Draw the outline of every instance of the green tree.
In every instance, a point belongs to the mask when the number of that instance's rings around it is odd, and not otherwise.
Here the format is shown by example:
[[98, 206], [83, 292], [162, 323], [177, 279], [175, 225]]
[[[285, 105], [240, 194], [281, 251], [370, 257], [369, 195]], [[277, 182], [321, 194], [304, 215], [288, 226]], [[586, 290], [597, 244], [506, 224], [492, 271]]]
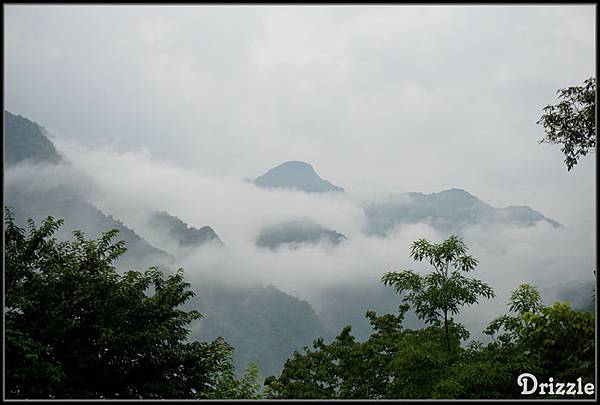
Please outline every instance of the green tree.
[[390, 365], [396, 351], [395, 347], [402, 335], [401, 323], [409, 306], [401, 306], [399, 315], [387, 314], [379, 317], [372, 311], [366, 312], [374, 331], [366, 342], [358, 342], [351, 333], [351, 326], [344, 327], [340, 333], [330, 344], [326, 344], [322, 338], [315, 339], [312, 350], [305, 346], [304, 353], [294, 352], [293, 356], [286, 362], [279, 377], [268, 377], [265, 381], [267, 398], [294, 399], [334, 399], [385, 398], [389, 388], [389, 382], [394, 379]]
[[562, 152], [565, 156], [565, 163], [569, 172], [577, 162], [579, 158], [595, 148], [596, 142], [595, 104], [596, 88], [596, 80], [594, 76], [585, 81], [583, 85], [564, 88], [557, 91], [560, 101], [554, 105], [548, 105], [543, 108], [543, 114], [537, 123], [543, 126], [546, 134], [540, 143], [560, 144]]
[[260, 384], [258, 382], [258, 368], [255, 364], [251, 364], [240, 379], [235, 379], [235, 371], [231, 361], [226, 368], [215, 377], [216, 383], [216, 388], [207, 395], [207, 399], [261, 399], [263, 395]]
[[446, 330], [440, 323], [417, 330], [404, 329], [401, 324], [410, 305], [402, 304], [398, 315], [387, 314], [380, 316], [371, 311], [366, 312], [374, 331], [365, 342], [357, 341], [351, 334], [351, 327], [347, 325], [329, 345], [321, 339], [315, 340], [312, 350], [304, 347], [304, 353], [296, 352], [285, 364], [279, 377], [270, 377], [265, 381], [267, 398], [288, 399], [509, 399], [523, 398], [516, 379], [522, 372], [530, 372], [545, 381], [551, 376], [557, 381], [573, 381], [582, 376], [584, 383], [594, 381], [594, 321], [593, 314], [571, 310], [567, 304], [556, 303], [551, 307], [542, 306], [540, 293], [532, 285], [522, 285], [511, 294], [508, 313], [491, 322], [485, 333], [501, 335], [486, 345], [474, 340], [464, 347], [460, 344], [467, 334], [460, 325], [449, 320], [451, 350], [447, 349]]
[[493, 338], [501, 331], [504, 332], [499, 336], [500, 342], [506, 344], [518, 340], [523, 331], [527, 326], [528, 313], [533, 314], [537, 314], [543, 307], [541, 301], [541, 296], [537, 288], [529, 284], [522, 284], [511, 293], [509, 304], [509, 313], [501, 316], [493, 320], [483, 332]]
[[[556, 381], [566, 382], [575, 381], [581, 376], [585, 382], [594, 382], [594, 320], [592, 314], [573, 310], [566, 304], [556, 303], [550, 307], [542, 305], [541, 297], [535, 286], [524, 284], [513, 291], [509, 303], [509, 312], [491, 321], [484, 333], [494, 337], [493, 341], [487, 345], [477, 342], [471, 342], [458, 358], [447, 370], [444, 377], [434, 386], [432, 398], [511, 399], [522, 398], [521, 389], [516, 382], [519, 375], [524, 372], [532, 373], [541, 381], [546, 381], [550, 376]], [[538, 398], [549, 398], [541, 394]], [[565, 396], [555, 396], [564, 400]]]
[[[534, 286], [523, 284], [512, 293], [509, 305], [509, 313], [492, 321], [483, 333], [494, 337], [494, 342], [488, 346], [488, 352], [494, 352], [499, 360], [495, 367], [500, 368], [505, 364], [504, 381], [511, 381], [513, 385], [505, 388], [504, 392], [514, 391], [514, 382], [519, 374], [526, 371], [535, 375], [540, 381], [553, 377], [555, 381], [575, 381], [580, 377], [586, 382], [595, 382], [595, 322], [593, 313], [572, 310], [569, 304], [556, 302], [551, 306], [542, 306], [540, 294]], [[513, 392], [512, 397], [521, 396], [517, 392]]]
[[366, 312], [374, 331], [365, 342], [357, 341], [351, 333], [351, 326], [346, 326], [332, 342], [327, 344], [321, 338], [314, 341], [312, 350], [304, 347], [304, 353], [296, 352], [285, 364], [279, 377], [268, 377], [265, 381], [267, 398], [290, 399], [356, 399], [431, 398], [434, 394], [433, 388], [445, 377], [449, 366], [459, 358], [461, 351], [459, 339], [452, 339], [452, 351], [447, 351], [444, 330], [438, 326], [431, 326], [417, 330], [403, 329], [402, 324], [405, 313], [410, 307], [406, 304], [401, 304], [399, 314], [386, 314], [379, 316], [373, 311]]
[[9, 209], [5, 209], [5, 274], [6, 290], [4, 311], [5, 321], [5, 381], [7, 398], [206, 398], [219, 389], [232, 373], [231, 347], [220, 338], [207, 342], [188, 342], [187, 323], [202, 316], [196, 311], [184, 311], [179, 307], [193, 295], [184, 279], [182, 269], [166, 278], [156, 267], [143, 272], [129, 271], [120, 275], [110, 263], [125, 252], [124, 242], [111, 243], [117, 231], [112, 229], [97, 240], [86, 240], [80, 232], [74, 232], [75, 240], [62, 242], [51, 236], [63, 223], [48, 216], [37, 229], [30, 219], [28, 232], [17, 226]]
[[[412, 259], [420, 262], [426, 260], [434, 268], [433, 272], [423, 276], [411, 270], [405, 270], [401, 272], [389, 272], [384, 275], [381, 280], [385, 285], [393, 286], [398, 294], [406, 293], [402, 300], [412, 305], [418, 317], [427, 323], [434, 324], [443, 321], [447, 346], [450, 351], [451, 344], [449, 316], [458, 314], [462, 306], [476, 304], [480, 297], [491, 298], [495, 296], [491, 287], [479, 280], [465, 277], [462, 273], [472, 271], [478, 263], [477, 259], [466, 254], [467, 248], [461, 238], [452, 235], [441, 244], [433, 244], [424, 239], [413, 242], [410, 255]], [[457, 332], [465, 329], [456, 328]]]

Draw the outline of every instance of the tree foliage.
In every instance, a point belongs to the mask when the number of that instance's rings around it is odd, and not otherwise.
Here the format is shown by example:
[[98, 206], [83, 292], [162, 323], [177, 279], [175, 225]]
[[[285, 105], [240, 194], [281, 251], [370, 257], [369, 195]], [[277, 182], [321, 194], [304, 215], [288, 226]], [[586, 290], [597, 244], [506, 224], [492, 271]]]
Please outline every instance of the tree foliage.
[[[443, 331], [439, 326], [433, 326], [416, 331], [403, 329], [402, 324], [408, 305], [404, 304], [399, 307], [399, 315], [387, 314], [379, 316], [373, 311], [366, 312], [374, 332], [365, 342], [358, 342], [351, 333], [351, 326], [346, 326], [330, 344], [326, 344], [322, 338], [316, 339], [313, 344], [313, 349], [304, 348], [304, 353], [296, 352], [285, 364], [280, 376], [276, 378], [272, 376], [265, 380], [267, 398], [302, 399], [357, 399], [366, 398], [375, 399], [398, 398], [430, 398], [435, 382], [440, 379], [457, 350], [450, 353], [446, 350], [446, 343]], [[452, 342], [454, 348], [458, 349], [460, 339], [456, 338]]]
[[479, 261], [466, 253], [468, 249], [460, 237], [452, 235], [441, 244], [433, 244], [422, 238], [412, 243], [410, 257], [419, 262], [425, 260], [434, 268], [433, 272], [423, 276], [411, 270], [405, 270], [401, 272], [389, 272], [384, 275], [381, 280], [385, 285], [393, 286], [399, 294], [405, 293], [403, 301], [412, 304], [418, 317], [428, 323], [433, 324], [443, 321], [446, 337], [448, 351], [450, 347], [449, 324], [449, 316], [457, 315], [462, 306], [476, 304], [481, 296], [488, 298], [494, 297], [494, 293], [491, 287], [479, 280], [465, 277], [462, 273], [471, 272]]
[[[220, 338], [207, 342], [188, 342], [187, 323], [202, 316], [196, 311], [184, 311], [179, 307], [193, 295], [181, 269], [166, 278], [156, 267], [143, 272], [129, 271], [121, 275], [110, 263], [126, 251], [123, 241], [112, 243], [117, 231], [112, 229], [97, 240], [87, 240], [81, 232], [74, 232], [75, 241], [58, 241], [53, 235], [63, 222], [49, 217], [38, 227], [30, 219], [27, 232], [16, 225], [11, 211], [5, 208], [5, 269], [6, 291], [4, 313], [5, 318], [6, 398], [206, 398], [221, 390], [224, 384], [235, 384], [231, 355], [233, 348]], [[245, 390], [241, 395], [252, 394]]]
[[594, 314], [588, 312], [572, 310], [568, 303], [557, 302], [548, 307], [541, 305], [541, 298], [535, 287], [525, 284], [520, 286], [512, 293], [509, 313], [492, 321], [484, 333], [493, 336], [499, 334], [494, 344], [501, 350], [509, 351], [514, 354], [518, 353], [525, 354], [540, 377], [545, 378], [553, 377], [557, 381], [574, 381], [580, 377], [589, 382], [594, 382], [595, 334]]
[[543, 306], [536, 288], [529, 285], [522, 285], [512, 294], [507, 314], [491, 322], [486, 332], [500, 336], [488, 345], [475, 341], [461, 347], [461, 326], [450, 322], [451, 350], [447, 350], [445, 330], [439, 324], [417, 330], [403, 329], [402, 322], [409, 305], [401, 305], [399, 314], [378, 316], [370, 310], [367, 314], [374, 330], [365, 342], [358, 342], [351, 334], [350, 326], [345, 327], [329, 345], [321, 339], [315, 340], [312, 350], [305, 348], [302, 354], [297, 352], [287, 361], [279, 377], [270, 377], [265, 381], [267, 397], [283, 399], [358, 399], [512, 399], [523, 398], [516, 379], [521, 373], [528, 372], [537, 376], [540, 381], [553, 377], [557, 381], [571, 382], [582, 376], [584, 383], [594, 381], [594, 321], [592, 313], [573, 311], [567, 304], [557, 303], [550, 307]]
[[[465, 345], [460, 343], [469, 338], [469, 332], [452, 318], [463, 305], [476, 303], [480, 296], [493, 296], [491, 289], [479, 281], [465, 278], [461, 273], [473, 271], [478, 261], [468, 255], [464, 242], [453, 236], [437, 246], [422, 239], [412, 244], [411, 257], [419, 261], [426, 260], [434, 269], [433, 275], [421, 276], [413, 272], [387, 273], [382, 280], [406, 294], [397, 314], [378, 315], [371, 310], [366, 313], [373, 331], [366, 341], [357, 341], [347, 325], [330, 344], [319, 338], [289, 359], [278, 377], [267, 377], [264, 391], [257, 382], [258, 370], [252, 365], [240, 379], [236, 379], [232, 358], [233, 348], [220, 338], [207, 342], [189, 341], [186, 324], [202, 315], [195, 311], [186, 311], [180, 308], [193, 294], [180, 269], [166, 278], [156, 267], [143, 272], [130, 271], [120, 275], [110, 263], [126, 251], [122, 242], [111, 242], [117, 231], [109, 231], [97, 240], [88, 240], [78, 231], [73, 241], [59, 241], [52, 236], [62, 223], [49, 217], [37, 227], [31, 220], [26, 231], [16, 225], [10, 211], [5, 211], [5, 381], [7, 399], [102, 398], [255, 399], [265, 397], [271, 399], [507, 399], [522, 398], [516, 379], [523, 372], [533, 373], [539, 380], [576, 381], [580, 376], [584, 383], [595, 381], [595, 322], [593, 313], [575, 311], [566, 303], [543, 306], [538, 290], [532, 285], [522, 284], [511, 294], [507, 313], [493, 320], [483, 332], [493, 337], [489, 344], [472, 341]], [[430, 325], [414, 331], [403, 327], [404, 317], [411, 306]]]
[[548, 105], [543, 108], [543, 114], [537, 123], [543, 127], [546, 135], [539, 143], [561, 144], [561, 150], [565, 156], [565, 163], [569, 172], [577, 162], [579, 158], [595, 148], [596, 142], [595, 104], [596, 90], [596, 80], [594, 76], [584, 81], [583, 86], [574, 86], [557, 90], [559, 101], [556, 105]]

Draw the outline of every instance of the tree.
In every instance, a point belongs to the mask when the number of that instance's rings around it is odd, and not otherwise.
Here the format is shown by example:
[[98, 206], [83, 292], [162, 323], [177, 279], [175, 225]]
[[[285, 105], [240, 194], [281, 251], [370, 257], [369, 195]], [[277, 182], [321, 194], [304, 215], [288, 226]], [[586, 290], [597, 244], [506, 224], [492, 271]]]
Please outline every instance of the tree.
[[447, 351], [444, 330], [438, 326], [431, 326], [417, 330], [404, 329], [401, 324], [409, 307], [406, 303], [399, 306], [399, 314], [386, 314], [379, 316], [373, 311], [366, 312], [374, 331], [365, 342], [357, 341], [351, 333], [351, 325], [346, 326], [332, 342], [327, 345], [321, 337], [313, 342], [313, 350], [304, 347], [304, 353], [296, 352], [285, 364], [279, 377], [268, 377], [265, 381], [267, 398], [286, 399], [397, 399], [431, 398], [435, 393], [434, 389], [448, 374], [447, 370], [460, 356], [461, 351], [459, 339], [453, 339], [452, 344], [453, 351]]
[[253, 363], [248, 367], [244, 374], [239, 380], [235, 378], [235, 371], [230, 361], [223, 372], [219, 373], [215, 379], [216, 383], [216, 388], [207, 395], [207, 399], [261, 399], [263, 396], [260, 385], [258, 382], [258, 367]]
[[28, 232], [16, 225], [11, 211], [5, 208], [5, 275], [6, 289], [4, 313], [5, 319], [5, 371], [6, 397], [11, 398], [206, 398], [232, 380], [232, 347], [219, 338], [209, 342], [187, 341], [189, 322], [202, 316], [198, 311], [185, 311], [179, 308], [194, 294], [184, 280], [182, 269], [167, 277], [155, 267], [143, 272], [131, 271], [120, 275], [110, 263], [125, 252], [124, 242], [111, 243], [118, 231], [114, 230], [105, 233], [97, 240], [86, 240], [81, 232], [74, 231], [75, 240], [62, 242], [52, 237], [63, 222], [48, 216], [38, 228], [30, 219]]
[[420, 262], [426, 260], [435, 269], [432, 273], [422, 276], [411, 270], [405, 270], [401, 272], [389, 272], [384, 275], [381, 280], [385, 285], [393, 286], [398, 294], [406, 293], [402, 301], [412, 304], [418, 317], [433, 325], [443, 320], [447, 346], [450, 351], [449, 316], [458, 314], [462, 306], [476, 304], [480, 296], [487, 298], [495, 297], [491, 287], [479, 280], [465, 277], [460, 273], [472, 271], [476, 266], [478, 262], [475, 258], [466, 254], [467, 248], [461, 238], [452, 235], [441, 244], [433, 244], [424, 239], [413, 242], [410, 255], [412, 259]]
[[502, 343], [506, 344], [516, 341], [522, 332], [527, 326], [526, 322], [528, 318], [525, 314], [538, 314], [542, 307], [541, 296], [537, 288], [529, 284], [522, 284], [511, 293], [509, 305], [509, 313], [501, 316], [493, 320], [483, 332], [495, 339], [495, 335], [501, 331], [505, 332], [498, 337]]
[[[366, 312], [374, 331], [366, 342], [358, 342], [351, 333], [351, 325], [344, 327], [336, 338], [328, 345], [321, 337], [313, 341], [313, 351], [306, 346], [303, 353], [296, 352], [285, 364], [279, 378], [269, 377], [265, 380], [267, 397], [285, 399], [355, 399], [368, 398], [372, 399], [413, 397], [415, 391], [406, 376], [424, 383], [420, 378], [425, 361], [431, 361], [432, 347], [436, 344], [430, 339], [423, 339], [424, 334], [419, 332], [404, 331], [401, 324], [409, 305], [400, 305], [399, 315], [387, 314], [379, 316], [373, 311]], [[428, 345], [416, 351], [411, 349], [416, 341]], [[419, 393], [426, 397], [427, 391], [422, 388]], [[437, 373], [437, 369], [427, 370]]]
[[[401, 324], [410, 305], [402, 304], [398, 315], [387, 314], [379, 316], [372, 311], [367, 312], [373, 331], [366, 341], [360, 342], [353, 337], [348, 324], [329, 345], [321, 339], [314, 340], [313, 349], [304, 348], [304, 353], [295, 352], [285, 364], [279, 377], [268, 377], [265, 381], [267, 398], [284, 399], [522, 399], [521, 389], [517, 383], [517, 377], [524, 372], [532, 373], [541, 381], [548, 381], [551, 376], [556, 381], [571, 382], [582, 376], [584, 384], [594, 381], [594, 362], [595, 336], [593, 314], [571, 310], [567, 304], [556, 303], [551, 307], [542, 306], [540, 293], [532, 285], [521, 285], [512, 293], [509, 305], [509, 313], [491, 322], [485, 332], [489, 334], [501, 333], [499, 337], [486, 345], [472, 340], [465, 348], [460, 344], [465, 335], [460, 329], [460, 325], [448, 320], [451, 330], [451, 351], [447, 347], [447, 335], [443, 327], [437, 324], [416, 330], [404, 329]], [[547, 398], [553, 396], [533, 395], [530, 398]]]
[[585, 81], [583, 85], [564, 88], [557, 91], [560, 101], [554, 105], [548, 105], [543, 108], [544, 112], [537, 124], [542, 125], [547, 135], [539, 142], [563, 145], [561, 149], [565, 157], [565, 163], [569, 172], [577, 162], [579, 158], [595, 148], [596, 144], [595, 104], [596, 86], [596, 80], [594, 76]]
[[[512, 293], [508, 313], [492, 321], [483, 333], [494, 337], [494, 342], [488, 346], [488, 351], [492, 351], [503, 358], [496, 367], [506, 364], [512, 366], [504, 371], [513, 384], [518, 374], [525, 370], [535, 375], [540, 380], [546, 380], [551, 377], [556, 381], [575, 381], [581, 377], [585, 383], [595, 381], [595, 328], [594, 315], [588, 312], [572, 310], [568, 303], [555, 302], [552, 306], [542, 306], [540, 294], [534, 286], [523, 284]], [[506, 388], [504, 392], [510, 392], [510, 388]], [[518, 364], [522, 366], [513, 367]]]

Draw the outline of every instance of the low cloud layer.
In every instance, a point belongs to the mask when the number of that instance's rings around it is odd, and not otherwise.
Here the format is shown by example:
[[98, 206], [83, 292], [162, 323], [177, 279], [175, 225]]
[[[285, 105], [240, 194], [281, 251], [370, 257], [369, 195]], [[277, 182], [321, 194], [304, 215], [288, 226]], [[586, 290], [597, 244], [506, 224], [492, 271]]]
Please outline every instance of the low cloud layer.
[[[385, 239], [364, 236], [362, 202], [405, 191], [435, 192], [454, 187], [464, 189], [493, 206], [528, 205], [566, 226], [466, 228], [465, 241], [480, 264], [474, 275], [492, 284], [498, 297], [467, 310], [463, 316], [473, 328], [505, 310], [509, 292], [524, 281], [546, 287], [573, 280], [591, 281], [596, 267], [595, 155], [584, 156], [573, 170], [567, 173], [559, 146], [538, 144], [544, 130], [536, 123], [545, 105], [556, 102], [556, 89], [579, 84], [596, 73], [595, 6], [319, 6], [82, 6], [6, 5], [5, 10], [5, 109], [43, 124], [71, 164], [42, 168], [23, 165], [6, 171], [6, 181], [43, 189], [65, 184], [157, 246], [164, 239], [146, 224], [152, 211], [166, 211], [196, 228], [210, 224], [225, 244], [225, 248], [201, 248], [180, 260], [190, 280], [198, 280], [201, 273], [233, 283], [272, 284], [311, 303], [319, 310], [321, 291], [331, 286], [377, 284], [383, 272], [408, 268], [427, 270], [409, 259], [410, 242], [421, 237], [440, 242], [447, 237], [424, 223], [401, 227]], [[262, 226], [306, 217], [349, 238], [333, 249], [318, 245], [294, 250], [258, 249], [253, 243]], [[322, 195], [259, 189], [242, 179], [255, 177], [286, 160], [303, 160], [313, 165], [320, 176], [347, 190], [346, 194]]]
[[95, 146], [113, 145], [119, 151], [130, 151], [144, 146], [154, 157], [216, 177], [254, 177], [285, 160], [303, 160], [312, 163], [324, 178], [358, 193], [432, 191], [453, 187], [464, 188], [494, 205], [529, 204], [563, 224], [563, 208], [595, 193], [595, 158], [585, 157], [573, 172], [566, 173], [558, 147], [537, 144], [544, 134], [537, 122], [544, 106], [556, 101], [556, 89], [576, 85], [595, 74], [595, 9], [594, 5], [394, 6], [291, 6], [74, 6], [6, 5], [5, 10], [5, 105], [8, 110], [30, 117], [55, 132]]
[[[67, 165], [39, 168], [22, 165], [7, 171], [7, 182], [29, 182], [29, 187], [43, 187], [63, 181], [78, 189], [106, 213], [113, 215], [157, 247], [169, 250], [169, 246], [156, 246], [165, 238], [148, 225], [148, 218], [153, 211], [166, 211], [196, 228], [206, 225], [213, 227], [226, 247], [210, 245], [195, 250], [179, 260], [178, 264], [185, 269], [187, 277], [194, 285], [205, 275], [234, 285], [271, 284], [286, 292], [307, 300], [319, 311], [323, 292], [329, 288], [343, 286], [376, 285], [385, 271], [409, 269], [428, 271], [427, 265], [413, 262], [409, 257], [410, 244], [416, 239], [425, 238], [437, 243], [447, 237], [426, 224], [415, 224], [398, 227], [388, 238], [368, 237], [361, 232], [365, 220], [360, 204], [368, 196], [349, 193], [325, 195], [259, 189], [247, 181], [231, 177], [208, 176], [152, 158], [148, 153], [121, 153], [106, 149], [92, 149], [56, 139], [58, 148], [71, 163]], [[525, 228], [507, 226], [483, 227], [476, 226], [464, 229], [465, 241], [480, 264], [472, 275], [489, 283], [496, 290], [497, 298], [482, 303], [464, 311], [460, 318], [475, 332], [481, 330], [486, 322], [505, 311], [509, 293], [521, 283], [533, 283], [542, 289], [573, 281], [593, 282], [593, 271], [596, 267], [594, 226], [595, 214], [590, 210], [586, 217], [571, 215], [582, 220], [568, 223], [564, 228], [555, 228], [545, 223]], [[262, 226], [305, 216], [350, 238], [334, 248], [325, 244], [292, 249], [281, 248], [275, 251], [257, 247], [254, 242]]]

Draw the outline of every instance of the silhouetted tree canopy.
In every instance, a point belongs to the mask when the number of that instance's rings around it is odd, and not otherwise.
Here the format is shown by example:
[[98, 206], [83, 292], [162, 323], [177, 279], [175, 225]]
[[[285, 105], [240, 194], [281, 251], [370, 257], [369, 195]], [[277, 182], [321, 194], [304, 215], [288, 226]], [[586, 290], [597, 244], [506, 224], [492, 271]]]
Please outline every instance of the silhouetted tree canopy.
[[16, 225], [10, 210], [5, 209], [5, 275], [6, 289], [5, 314], [6, 398], [207, 398], [225, 392], [234, 397], [254, 395], [257, 388], [251, 385], [252, 373], [239, 386], [234, 378], [231, 354], [234, 349], [220, 338], [207, 342], [187, 341], [189, 331], [185, 325], [202, 315], [196, 311], [185, 311], [179, 308], [193, 295], [181, 269], [166, 278], [156, 267], [143, 272], [129, 271], [120, 275], [110, 263], [126, 251], [123, 241], [112, 243], [117, 231], [112, 229], [97, 240], [88, 240], [79, 232], [74, 232], [75, 241], [59, 241], [51, 236], [63, 224], [49, 216], [38, 228], [30, 219], [28, 232]]
[[553, 105], [548, 105], [543, 109], [544, 113], [537, 123], [543, 126], [546, 135], [539, 143], [559, 144], [565, 157], [565, 163], [569, 172], [577, 162], [579, 158], [586, 155], [596, 147], [595, 101], [596, 91], [596, 80], [594, 76], [585, 81], [582, 86], [575, 86], [557, 90], [559, 102]]

